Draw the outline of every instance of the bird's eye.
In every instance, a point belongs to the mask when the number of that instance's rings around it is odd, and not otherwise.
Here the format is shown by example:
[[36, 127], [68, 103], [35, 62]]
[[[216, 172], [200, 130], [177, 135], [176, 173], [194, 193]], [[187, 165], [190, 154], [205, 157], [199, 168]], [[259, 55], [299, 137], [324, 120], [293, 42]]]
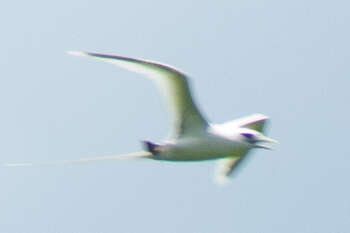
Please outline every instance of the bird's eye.
[[250, 133], [241, 133], [242, 137], [243, 136], [250, 141], [254, 141], [254, 135]]

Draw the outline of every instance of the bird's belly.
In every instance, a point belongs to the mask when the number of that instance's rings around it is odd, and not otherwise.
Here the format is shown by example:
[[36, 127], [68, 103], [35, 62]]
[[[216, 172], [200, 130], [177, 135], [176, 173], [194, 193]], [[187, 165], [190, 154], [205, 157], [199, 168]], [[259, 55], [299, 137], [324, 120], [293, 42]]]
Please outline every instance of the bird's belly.
[[177, 143], [170, 146], [158, 155], [160, 160], [183, 161], [195, 161], [215, 159], [231, 156], [237, 155], [238, 156], [248, 151], [248, 149], [243, 145], [230, 140], [214, 137], [208, 137], [204, 138], [189, 138], [181, 140]]

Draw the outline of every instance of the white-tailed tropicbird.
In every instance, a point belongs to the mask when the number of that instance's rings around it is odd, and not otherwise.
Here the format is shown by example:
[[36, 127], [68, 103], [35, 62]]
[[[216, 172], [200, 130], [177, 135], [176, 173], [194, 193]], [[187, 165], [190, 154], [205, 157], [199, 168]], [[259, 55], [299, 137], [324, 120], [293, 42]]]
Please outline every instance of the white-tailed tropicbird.
[[268, 118], [261, 114], [257, 114], [220, 124], [209, 124], [195, 104], [191, 94], [187, 75], [171, 66], [151, 61], [125, 57], [86, 52], [67, 52], [72, 55], [92, 57], [124, 68], [128, 70], [143, 74], [156, 82], [165, 97], [173, 119], [172, 131], [168, 140], [158, 144], [147, 141], [143, 141], [145, 151], [129, 154], [114, 156], [106, 156], [91, 158], [40, 163], [5, 164], [5, 166], [22, 166], [45, 165], [80, 163], [108, 160], [147, 158], [155, 160], [174, 161], [199, 161], [215, 159], [219, 160], [219, 165], [216, 174], [216, 181], [223, 183], [227, 181], [229, 176], [236, 168], [246, 156], [249, 151], [254, 148], [260, 148], [269, 149], [271, 148], [260, 143], [276, 143], [276, 141], [263, 135], [264, 125]]

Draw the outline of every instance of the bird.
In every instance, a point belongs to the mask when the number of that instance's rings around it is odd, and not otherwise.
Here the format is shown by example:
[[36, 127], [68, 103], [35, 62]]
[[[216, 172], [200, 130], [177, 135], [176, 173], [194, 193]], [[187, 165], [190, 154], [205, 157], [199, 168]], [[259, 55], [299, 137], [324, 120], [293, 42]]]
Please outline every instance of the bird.
[[273, 149], [265, 143], [278, 143], [277, 141], [266, 136], [263, 133], [268, 117], [262, 114], [254, 114], [244, 117], [219, 124], [215, 123], [210, 123], [201, 112], [195, 102], [191, 92], [189, 76], [178, 69], [169, 65], [153, 61], [128, 57], [90, 52], [67, 51], [69, 55], [94, 58], [140, 74], [155, 82], [162, 94], [165, 100], [172, 119], [170, 132], [167, 139], [159, 143], [148, 141], [142, 141], [143, 150], [139, 152], [121, 155], [103, 156], [73, 160], [66, 160], [50, 162], [36, 163], [14, 163], [4, 164], [8, 167], [19, 167], [24, 166], [47, 165], [85, 163], [107, 160], [134, 159], [150, 159], [160, 161], [186, 162], [195, 161], [215, 160], [219, 162], [214, 176], [214, 181], [218, 184], [226, 184], [230, 182], [230, 178], [246, 158], [249, 152], [254, 148]]

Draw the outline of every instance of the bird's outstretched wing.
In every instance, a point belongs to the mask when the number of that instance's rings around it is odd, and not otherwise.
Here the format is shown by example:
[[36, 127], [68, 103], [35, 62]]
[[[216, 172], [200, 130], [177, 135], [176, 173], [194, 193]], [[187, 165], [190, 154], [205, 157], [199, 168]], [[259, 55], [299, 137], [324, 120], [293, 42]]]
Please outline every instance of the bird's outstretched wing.
[[118, 155], [102, 156], [98, 157], [84, 158], [76, 160], [65, 160], [49, 162], [28, 163], [9, 163], [1, 164], [0, 166], [7, 167], [19, 167], [40, 166], [48, 166], [63, 165], [72, 164], [91, 163], [103, 161], [116, 160], [140, 159], [143, 158], [152, 158], [153, 156], [151, 153], [142, 151], [143, 152], [130, 153], [128, 154]]
[[219, 185], [224, 185], [230, 182], [230, 176], [237, 172], [239, 166], [241, 166], [242, 162], [247, 159], [247, 155], [244, 155], [240, 157], [229, 157], [221, 159], [218, 162], [214, 178], [215, 183]]
[[190, 90], [187, 76], [178, 70], [168, 65], [163, 64], [151, 61], [118, 56], [86, 52], [69, 52], [69, 54], [74, 55], [92, 57], [111, 63], [131, 71], [146, 75], [156, 82], [167, 100], [167, 104], [171, 112], [174, 123], [172, 129], [171, 135], [174, 139], [183, 136], [196, 134], [206, 129], [208, 124], [198, 109], [193, 100]]

